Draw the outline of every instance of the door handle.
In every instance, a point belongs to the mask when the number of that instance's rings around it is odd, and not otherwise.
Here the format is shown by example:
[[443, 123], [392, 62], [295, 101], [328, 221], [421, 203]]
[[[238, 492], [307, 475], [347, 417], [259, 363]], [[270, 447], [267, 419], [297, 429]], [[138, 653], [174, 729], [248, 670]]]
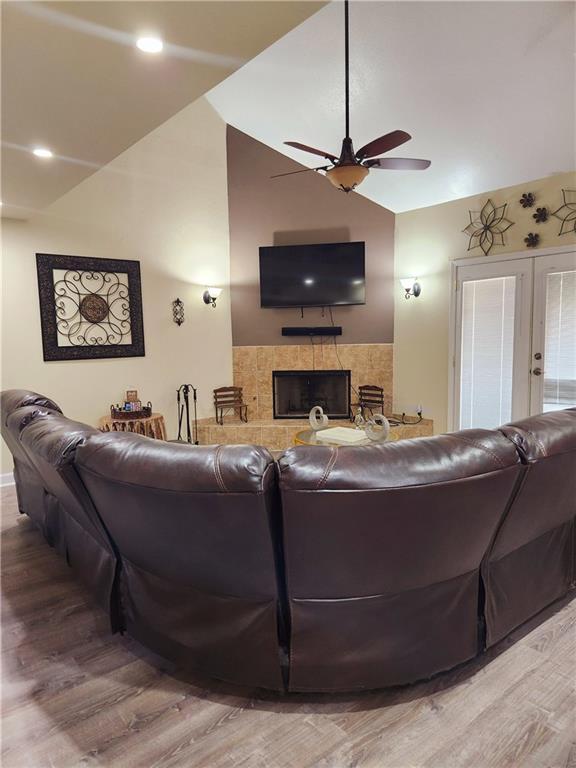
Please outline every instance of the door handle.
[[541, 376], [543, 372], [541, 368], [539, 367], [537, 367], [532, 370], [533, 375], [537, 376]]

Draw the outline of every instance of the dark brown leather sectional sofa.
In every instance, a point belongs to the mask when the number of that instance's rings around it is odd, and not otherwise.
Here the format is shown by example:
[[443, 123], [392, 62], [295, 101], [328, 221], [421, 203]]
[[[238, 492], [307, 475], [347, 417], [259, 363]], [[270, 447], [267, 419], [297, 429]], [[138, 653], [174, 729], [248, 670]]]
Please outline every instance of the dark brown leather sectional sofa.
[[177, 663], [238, 684], [290, 691], [350, 691], [413, 682], [469, 660], [570, 591], [576, 576], [576, 408], [545, 414], [493, 430], [475, 430], [361, 448], [299, 447], [288, 450], [276, 464], [266, 449], [253, 446], [191, 446], [165, 443], [130, 434], [104, 434], [66, 418], [52, 400], [32, 392], [12, 390], [2, 393], [2, 434], [13, 454], [19, 506], [61, 554], [110, 616], [112, 631], [126, 631], [152, 649]]

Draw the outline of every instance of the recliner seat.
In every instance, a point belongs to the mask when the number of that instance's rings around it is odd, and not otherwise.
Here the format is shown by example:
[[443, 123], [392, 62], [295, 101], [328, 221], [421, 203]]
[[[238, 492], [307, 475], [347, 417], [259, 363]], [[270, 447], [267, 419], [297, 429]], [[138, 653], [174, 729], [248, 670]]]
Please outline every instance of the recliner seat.
[[290, 449], [280, 460], [286, 579], [290, 610], [290, 691], [334, 691], [386, 686], [418, 680], [472, 658], [478, 653], [478, 606], [480, 565], [523, 470], [513, 444], [497, 432], [470, 430], [458, 433], [360, 448], [311, 447]]
[[53, 411], [26, 408], [17, 410], [7, 420], [12, 433], [20, 432], [21, 445], [43, 484], [46, 491], [46, 504], [50, 512], [57, 548], [66, 558], [68, 563], [101, 606], [110, 613], [113, 629], [119, 629], [120, 622], [114, 587], [117, 564], [117, 558], [113, 544], [86, 491], [77, 474], [74, 463], [75, 453], [79, 446], [91, 436], [99, 434], [95, 429], [81, 423], [72, 421], [61, 414]]
[[275, 465], [267, 449], [250, 446], [219, 446], [203, 447], [173, 444], [130, 434], [99, 434], [91, 437], [76, 450], [76, 465], [81, 478], [118, 549], [122, 564], [120, 579], [121, 601], [127, 631], [145, 644], [179, 664], [202, 670], [215, 677], [241, 684], [283, 689], [279, 627], [281, 623], [272, 515], [275, 492]]
[[527, 469], [521, 486], [500, 528], [484, 564], [483, 573], [486, 589], [486, 603], [487, 645], [492, 645], [566, 593], [574, 579], [576, 518], [576, 408], [536, 415], [504, 426], [499, 429], [517, 448]]

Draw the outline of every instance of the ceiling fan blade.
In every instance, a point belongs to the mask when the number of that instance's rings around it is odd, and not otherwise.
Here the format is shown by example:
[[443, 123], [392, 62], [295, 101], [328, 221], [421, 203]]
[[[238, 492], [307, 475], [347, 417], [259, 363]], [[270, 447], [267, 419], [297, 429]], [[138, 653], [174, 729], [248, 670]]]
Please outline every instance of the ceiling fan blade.
[[430, 160], [406, 158], [376, 158], [368, 160], [363, 163], [366, 167], [373, 169], [406, 170], [426, 170], [431, 164]]
[[[334, 162], [338, 159], [335, 155], [325, 152], [322, 150], [316, 149], [300, 143], [288, 141], [283, 143], [287, 145], [303, 151], [318, 155]], [[380, 154], [378, 152], [374, 154]]]
[[321, 167], [311, 168], [307, 168], [295, 171], [284, 173], [274, 175], [269, 178], [277, 178], [301, 173], [309, 171], [327, 170], [330, 166], [326, 165]]
[[396, 130], [376, 139], [359, 149], [356, 153], [357, 159], [363, 159], [376, 156], [376, 155], [383, 154], [399, 146], [408, 141], [412, 138], [410, 134], [400, 130]]

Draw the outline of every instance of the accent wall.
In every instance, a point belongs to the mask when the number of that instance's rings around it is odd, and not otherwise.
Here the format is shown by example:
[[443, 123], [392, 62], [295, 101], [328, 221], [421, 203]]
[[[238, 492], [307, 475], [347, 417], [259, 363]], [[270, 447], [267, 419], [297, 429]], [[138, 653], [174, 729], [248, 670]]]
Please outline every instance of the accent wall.
[[233, 346], [268, 346], [295, 343], [293, 339], [281, 336], [282, 326], [315, 326], [330, 325], [330, 314], [317, 308], [305, 308], [303, 318], [299, 309], [262, 309], [260, 305], [259, 282], [259, 246], [356, 241], [366, 241], [366, 305], [333, 308], [334, 323], [343, 327], [342, 344], [389, 343], [394, 342], [394, 213], [355, 193], [346, 194], [334, 188], [322, 175], [309, 171], [281, 178], [270, 178], [275, 174], [302, 171], [302, 166], [229, 125], [227, 135], [230, 241], [230, 263]]

